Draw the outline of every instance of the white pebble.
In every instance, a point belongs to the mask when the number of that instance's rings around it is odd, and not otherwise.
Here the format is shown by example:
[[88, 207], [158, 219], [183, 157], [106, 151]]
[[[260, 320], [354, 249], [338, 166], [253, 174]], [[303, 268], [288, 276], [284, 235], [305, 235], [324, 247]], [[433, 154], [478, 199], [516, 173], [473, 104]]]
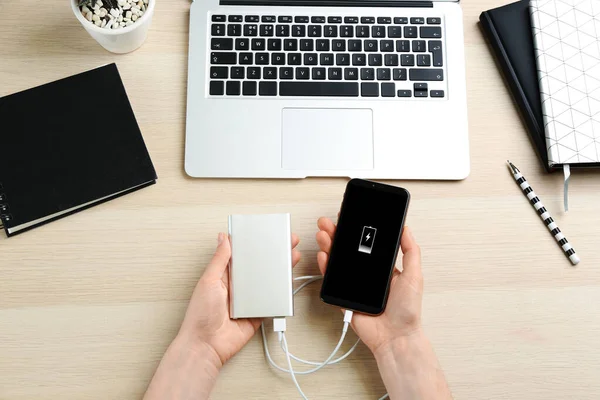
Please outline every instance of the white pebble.
[[116, 18], [117, 17], [119, 16], [119, 11], [115, 9], [111, 9], [110, 11], [110, 15], [111, 15]]
[[119, 23], [121, 27], [124, 27], [126, 23], [125, 22], [121, 22]]
[[91, 22], [93, 17], [93, 13], [91, 11], [89, 12], [85, 15], [85, 17], [86, 19]]
[[150, 0], [143, 0], [144, 4], [146, 4], [147, 5], [149, 1]]
[[92, 17], [92, 19], [95, 23], [96, 22], [100, 21], [100, 17], [96, 14], [95, 13]]
[[123, 17], [124, 16], [120, 15], [119, 16], [117, 19], [118, 22], [122, 22], [123, 21]]
[[99, 27], [101, 26], [101, 21], [99, 20], [97, 21], [95, 21], [94, 24]]
[[141, 0], [137, 3], [137, 7], [141, 9], [143, 5], [144, 5], [142, 1]]
[[118, 5], [121, 6], [125, 5], [127, 2], [126, 0], [118, 0]]
[[130, 19], [132, 16], [132, 11], [127, 11], [125, 15], [126, 18]]
[[122, 20], [125, 22], [127, 22], [131, 20], [130, 18], [126, 18], [126, 17]]
[[107, 29], [110, 29], [112, 27], [114, 20], [112, 19], [110, 19], [106, 24], [104, 27]]
[[133, 15], [131, 19], [131, 20], [135, 22], [138, 18], [138, 16], [137, 15]]
[[103, 5], [103, 2], [100, 0], [98, 0], [96, 4], [100, 7], [104, 6]]
[[97, 3], [93, 8], [95, 11], [100, 9], [100, 7]]
[[90, 13], [90, 10], [85, 4], [82, 8], [82, 13], [87, 14], [89, 11]]
[[105, 27], [107, 23], [106, 24], [106, 20], [103, 19], [101, 23], [101, 27], [103, 28]]
[[141, 8], [142, 13], [146, 11], [146, 7], [144, 4]]
[[101, 8], [99, 16], [102, 18], [106, 17], [107, 13], [107, 11], [106, 10], [102, 10]]
[[123, 9], [124, 10], [128, 10], [132, 8], [130, 4], [126, 4], [122, 7]]
[[140, 10], [140, 8], [136, 5], [132, 7], [131, 10], [135, 13], [139, 12]]
[[126, 26], [130, 26], [134, 24], [133, 23], [132, 21], [128, 21], [126, 24]]
[[117, 23], [116, 23], [112, 26], [112, 30], [113, 29], [115, 30], [120, 28], [120, 25]]

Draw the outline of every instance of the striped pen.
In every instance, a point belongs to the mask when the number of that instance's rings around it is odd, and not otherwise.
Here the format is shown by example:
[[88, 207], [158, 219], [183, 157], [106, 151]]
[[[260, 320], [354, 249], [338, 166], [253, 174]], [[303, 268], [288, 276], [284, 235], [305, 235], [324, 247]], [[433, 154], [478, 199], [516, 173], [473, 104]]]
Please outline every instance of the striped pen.
[[546, 225], [573, 265], [577, 265], [580, 261], [579, 257], [550, 215], [541, 201], [535, 193], [532, 188], [516, 166], [509, 161], [507, 162], [515, 180]]

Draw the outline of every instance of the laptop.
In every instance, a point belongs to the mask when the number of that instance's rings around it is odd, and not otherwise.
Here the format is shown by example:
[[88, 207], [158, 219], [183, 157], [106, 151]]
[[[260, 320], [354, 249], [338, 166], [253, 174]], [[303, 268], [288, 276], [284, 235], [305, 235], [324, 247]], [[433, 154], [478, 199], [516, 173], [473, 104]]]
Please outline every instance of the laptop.
[[190, 15], [185, 172], [192, 177], [217, 178], [299, 178], [323, 176], [336, 176], [378, 179], [434, 179], [457, 180], [466, 178], [470, 170], [462, 13], [458, 2], [446, 0], [428, 1], [350, 0], [194, 0]]

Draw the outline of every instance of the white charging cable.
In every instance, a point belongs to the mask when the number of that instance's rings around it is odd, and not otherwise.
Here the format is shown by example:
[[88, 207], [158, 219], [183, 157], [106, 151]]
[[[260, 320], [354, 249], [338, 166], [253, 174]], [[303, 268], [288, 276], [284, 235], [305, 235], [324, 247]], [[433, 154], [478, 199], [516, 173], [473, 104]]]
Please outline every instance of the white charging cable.
[[[261, 325], [261, 330], [265, 355], [270, 364], [275, 368], [283, 372], [290, 373], [293, 381], [299, 393], [304, 400], [308, 400], [301, 388], [297, 380], [296, 375], [305, 375], [316, 372], [327, 365], [336, 364], [347, 358], [355, 349], [360, 342], [359, 338], [349, 351], [337, 359], [333, 359], [339, 350], [346, 336], [353, 315], [352, 311], [346, 310], [344, 314], [344, 323], [341, 337], [333, 351], [325, 361], [321, 362], [317, 362], [304, 360], [291, 354], [285, 334], [286, 326], [286, 322], [285, 318], [273, 318], [273, 330], [278, 333], [278, 337], [281, 347], [285, 354], [288, 368], [287, 369], [276, 364], [270, 355], [264, 325], [264, 321]], [[297, 277], [293, 281], [306, 281], [293, 291], [293, 296], [308, 285], [323, 278], [319, 275]], [[304, 364], [316, 366], [314, 368], [302, 371], [294, 371], [291, 360], [293, 359]], [[378, 400], [385, 400], [389, 396], [386, 394]]]

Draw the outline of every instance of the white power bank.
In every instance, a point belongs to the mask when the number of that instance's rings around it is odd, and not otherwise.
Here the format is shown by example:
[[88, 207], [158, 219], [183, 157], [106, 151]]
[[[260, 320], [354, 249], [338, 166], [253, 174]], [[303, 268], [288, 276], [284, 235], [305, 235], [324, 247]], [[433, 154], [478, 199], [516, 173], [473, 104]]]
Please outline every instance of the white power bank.
[[230, 314], [232, 319], [266, 317], [282, 317], [293, 316], [292, 261], [290, 214], [270, 214], [266, 215], [229, 215], [229, 232], [232, 249], [232, 255], [229, 267], [230, 275]]

